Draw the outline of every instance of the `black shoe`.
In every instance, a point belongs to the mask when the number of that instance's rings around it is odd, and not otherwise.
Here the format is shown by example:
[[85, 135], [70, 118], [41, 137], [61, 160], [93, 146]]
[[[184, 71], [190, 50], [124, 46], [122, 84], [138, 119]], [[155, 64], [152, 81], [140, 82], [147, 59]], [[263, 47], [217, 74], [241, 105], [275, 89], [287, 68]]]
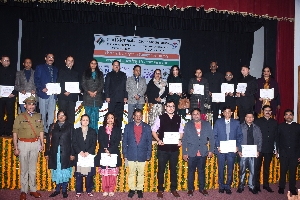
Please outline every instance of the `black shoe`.
[[238, 188], [237, 192], [240, 193], [241, 193], [245, 190], [242, 188]]
[[143, 191], [141, 190], [137, 190], [138, 198], [143, 198]]
[[131, 198], [134, 196], [135, 192], [134, 190], [129, 190], [128, 197]]
[[49, 197], [54, 197], [60, 194], [60, 192], [56, 191], [52, 193]]
[[260, 186], [256, 187], [254, 188], [259, 192], [261, 192]]
[[267, 190], [268, 192], [273, 193], [274, 191], [268, 186], [263, 186], [263, 189]]
[[295, 190], [290, 190], [291, 195], [298, 195], [297, 191]]
[[68, 196], [67, 192], [62, 192], [63, 196], [63, 198], [67, 198]]
[[226, 194], [232, 194], [232, 193], [231, 189], [226, 189], [225, 192], [226, 190]]
[[253, 189], [249, 188], [249, 191], [254, 194], [258, 194], [258, 192], [255, 188], [255, 186]]
[[279, 188], [278, 193], [280, 194], [284, 194], [284, 189], [283, 188]]
[[224, 189], [219, 189], [219, 193], [224, 193]]

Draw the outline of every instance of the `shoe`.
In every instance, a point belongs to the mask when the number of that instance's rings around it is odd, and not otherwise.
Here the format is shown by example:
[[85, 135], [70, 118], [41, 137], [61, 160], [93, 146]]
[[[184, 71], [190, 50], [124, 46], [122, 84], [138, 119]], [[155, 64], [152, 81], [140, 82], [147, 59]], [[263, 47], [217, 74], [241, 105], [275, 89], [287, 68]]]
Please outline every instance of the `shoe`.
[[223, 189], [219, 189], [219, 193], [224, 193], [225, 190]]
[[278, 193], [280, 194], [284, 194], [284, 189], [283, 188], [279, 188]]
[[138, 198], [143, 198], [143, 191], [142, 190], [138, 190], [137, 192], [138, 196]]
[[173, 196], [177, 198], [180, 197], [180, 196], [176, 190], [174, 190], [170, 192], [174, 195]]
[[30, 195], [36, 198], [40, 198], [41, 196], [41, 194], [37, 192], [30, 192]]
[[291, 195], [298, 195], [297, 191], [295, 190], [290, 190]]
[[188, 195], [189, 196], [193, 196], [193, 190], [188, 190], [187, 196]]
[[232, 192], [231, 189], [227, 189], [225, 190], [227, 195], [228, 193], [229, 195], [233, 193]]
[[81, 193], [75, 193], [77, 194], [74, 196], [79, 197], [81, 196]]
[[109, 196], [111, 197], [114, 196], [114, 192], [109, 192]]
[[104, 192], [103, 195], [104, 197], [108, 196], [108, 192]]
[[128, 197], [131, 198], [134, 196], [135, 192], [134, 190], [129, 190]]
[[241, 193], [245, 190], [242, 188], [238, 188], [237, 192], [240, 193]]
[[88, 193], [86, 194], [90, 197], [93, 197], [94, 196], [93, 193]]
[[157, 198], [162, 199], [163, 197], [163, 191], [158, 191], [157, 196]]
[[63, 198], [67, 198], [68, 196], [67, 192], [62, 192]]
[[253, 188], [249, 188], [249, 191], [254, 194], [258, 194], [258, 192], [255, 188], [251, 189]]
[[59, 194], [61, 193], [57, 191], [53, 192], [49, 197], [54, 197], [58, 195]]
[[199, 192], [205, 196], [208, 196], [208, 194], [207, 190], [199, 190]]
[[256, 187], [255, 186], [256, 191], [261, 192], [260, 186]]
[[273, 193], [274, 191], [268, 186], [263, 186], [263, 189], [267, 190], [268, 192]]
[[25, 192], [21, 192], [20, 199], [21, 200], [26, 200], [26, 193]]

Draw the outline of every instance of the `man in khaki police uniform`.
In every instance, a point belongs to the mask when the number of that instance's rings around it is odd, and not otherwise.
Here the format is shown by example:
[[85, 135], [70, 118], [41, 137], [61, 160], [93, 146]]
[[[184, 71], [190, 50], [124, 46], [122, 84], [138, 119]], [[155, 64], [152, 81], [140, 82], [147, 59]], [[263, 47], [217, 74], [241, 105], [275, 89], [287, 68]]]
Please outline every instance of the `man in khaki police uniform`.
[[[21, 169], [20, 175], [21, 187], [21, 193], [20, 200], [26, 200], [26, 194], [28, 191], [28, 184], [30, 188], [30, 195], [36, 198], [41, 198], [41, 194], [36, 191], [36, 165], [39, 151], [43, 151], [43, 136], [44, 134], [43, 123], [41, 119], [41, 114], [33, 112], [35, 111], [36, 100], [34, 96], [30, 96], [24, 100], [24, 106], [26, 111], [18, 115], [14, 121], [13, 130], [14, 154], [19, 157]], [[29, 176], [29, 184], [28, 181], [28, 174]]]

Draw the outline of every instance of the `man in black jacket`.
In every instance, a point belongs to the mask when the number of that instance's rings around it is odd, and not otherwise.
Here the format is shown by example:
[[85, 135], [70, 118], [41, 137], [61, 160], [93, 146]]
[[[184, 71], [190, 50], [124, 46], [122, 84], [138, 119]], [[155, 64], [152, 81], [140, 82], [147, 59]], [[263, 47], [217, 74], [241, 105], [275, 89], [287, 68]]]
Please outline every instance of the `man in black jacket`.
[[[15, 104], [17, 92], [18, 91], [14, 90], [7, 96], [3, 96], [2, 98], [0, 93], [0, 135], [5, 135], [10, 136], [12, 135], [12, 131], [15, 113]], [[0, 85], [9, 86], [13, 86], [15, 85], [16, 73], [16, 69], [10, 66], [10, 59], [9, 57], [5, 55], [1, 57], [0, 64], [1, 62], [0, 69]], [[7, 117], [7, 121], [5, 125], [4, 117], [4, 113], [6, 109]]]
[[120, 128], [122, 125], [123, 117], [124, 105], [127, 101], [128, 95], [126, 89], [126, 83], [127, 77], [125, 73], [121, 71], [120, 70], [120, 63], [117, 59], [112, 62], [112, 71], [107, 74], [105, 78], [105, 94], [106, 100], [108, 104], [108, 112], [112, 112], [116, 114], [117, 119], [120, 123], [119, 124]]
[[275, 141], [277, 140], [277, 130], [278, 128], [277, 121], [272, 118], [271, 119], [272, 109], [269, 105], [265, 105], [262, 109], [263, 113], [264, 116], [258, 119], [257, 119], [255, 123], [260, 127], [262, 134], [262, 148], [260, 153], [257, 159], [257, 161], [255, 173], [256, 176], [255, 181], [255, 186], [257, 191], [261, 191], [260, 186], [260, 175], [262, 163], [263, 158], [264, 158], [263, 171], [263, 189], [267, 190], [269, 192], [274, 192], [269, 186], [269, 176], [270, 164], [273, 157], [273, 153]]
[[75, 110], [76, 102], [78, 98], [78, 93], [71, 93], [65, 89], [65, 83], [68, 82], [79, 82], [79, 76], [77, 71], [73, 69], [74, 61], [74, 60], [73, 56], [67, 56], [65, 61], [66, 65], [65, 67], [59, 70], [57, 82], [60, 83], [61, 89], [61, 94], [58, 95], [58, 102], [59, 108], [60, 110], [64, 110], [66, 111], [68, 115], [68, 119], [67, 119], [70, 123], [74, 125], [75, 119]]
[[296, 169], [300, 160], [300, 124], [293, 122], [294, 112], [290, 109], [284, 110], [284, 116], [285, 122], [281, 123], [278, 127], [278, 140], [276, 141], [277, 151], [277, 156], [280, 160], [280, 172], [279, 187], [278, 194], [284, 194], [284, 192], [286, 181], [286, 174], [289, 169], [289, 190], [292, 195], [297, 195], [296, 180]]

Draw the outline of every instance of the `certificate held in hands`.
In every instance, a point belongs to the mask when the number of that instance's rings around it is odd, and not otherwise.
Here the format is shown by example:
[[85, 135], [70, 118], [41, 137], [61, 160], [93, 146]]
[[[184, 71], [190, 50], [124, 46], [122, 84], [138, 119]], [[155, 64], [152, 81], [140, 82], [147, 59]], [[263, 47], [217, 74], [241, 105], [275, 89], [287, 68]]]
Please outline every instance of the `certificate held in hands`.
[[79, 82], [65, 82], [65, 89], [67, 92], [74, 93], [80, 93], [79, 84]]
[[197, 94], [204, 95], [204, 85], [194, 84], [193, 85], [193, 90], [194, 90], [193, 94]]
[[220, 141], [220, 150], [221, 152], [219, 153], [223, 153], [236, 152], [236, 140], [230, 140], [226, 141]]
[[180, 133], [178, 132], [164, 132], [164, 136], [163, 141], [164, 144], [178, 144], [179, 142], [180, 137]]
[[212, 102], [225, 102], [225, 94], [223, 93], [212, 93]]
[[14, 89], [14, 86], [10, 86], [0, 85], [0, 97], [7, 97], [11, 94]]
[[169, 92], [172, 93], [182, 93], [182, 83], [169, 83]]
[[47, 83], [46, 86], [47, 90], [48, 88], [47, 95], [57, 94], [60, 94], [61, 92], [61, 90], [60, 83]]
[[270, 89], [260, 89], [260, 97], [264, 99], [274, 99], [274, 88]]
[[242, 157], [257, 157], [257, 145], [241, 145], [242, 147]]

